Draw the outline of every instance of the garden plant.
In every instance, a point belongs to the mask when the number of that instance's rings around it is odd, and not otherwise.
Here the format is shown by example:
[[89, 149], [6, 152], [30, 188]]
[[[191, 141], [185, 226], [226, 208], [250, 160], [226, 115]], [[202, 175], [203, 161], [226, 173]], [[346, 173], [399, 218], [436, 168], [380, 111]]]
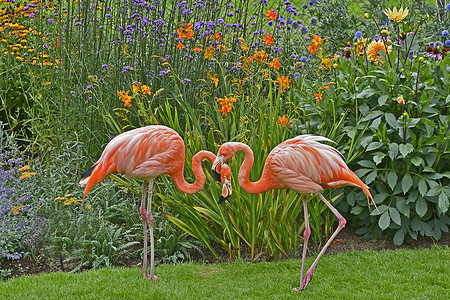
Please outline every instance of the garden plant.
[[[450, 166], [450, 57], [450, 4], [433, 1], [384, 1], [318, 0], [314, 1], [138, 0], [104, 0], [50, 1], [0, 0], [0, 252], [0, 262], [43, 254], [54, 256], [59, 269], [74, 265], [73, 271], [121, 265], [126, 257], [140, 257], [136, 241], [143, 241], [138, 205], [142, 191], [141, 182], [114, 174], [95, 187], [81, 207], [82, 189], [77, 186], [81, 172], [91, 167], [109, 141], [123, 132], [143, 126], [160, 124], [170, 127], [182, 136], [186, 149], [185, 178], [194, 183], [191, 160], [200, 149], [216, 152], [223, 143], [233, 141], [245, 143], [256, 153], [250, 180], [259, 179], [268, 154], [278, 143], [301, 134], [321, 135], [333, 140], [348, 166], [369, 186], [378, 210], [369, 207], [363, 191], [355, 188], [328, 189], [324, 194], [366, 240], [388, 236], [397, 245], [424, 235], [438, 241], [449, 228]], [[296, 193], [283, 189], [255, 195], [246, 194], [233, 179], [233, 196], [219, 206], [220, 186], [208, 172], [205, 188], [197, 194], [188, 195], [175, 188], [170, 178], [161, 175], [154, 183], [155, 250], [158, 264], [172, 263], [211, 253], [218, 258], [224, 251], [230, 260], [299, 257], [304, 226], [302, 201]], [[313, 240], [318, 244], [332, 233], [337, 224], [335, 217], [324, 204], [307, 196]], [[244, 156], [238, 155], [228, 163], [236, 177]], [[0, 270], [0, 277], [9, 276], [10, 270]]]

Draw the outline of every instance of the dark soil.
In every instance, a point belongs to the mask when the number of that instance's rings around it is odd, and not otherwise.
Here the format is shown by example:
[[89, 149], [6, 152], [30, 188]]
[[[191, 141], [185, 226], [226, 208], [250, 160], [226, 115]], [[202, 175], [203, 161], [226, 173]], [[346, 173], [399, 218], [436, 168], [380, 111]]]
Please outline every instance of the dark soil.
[[[435, 246], [450, 246], [450, 233], [443, 233], [440, 240], [436, 241], [429, 237], [419, 236], [417, 240], [408, 237], [400, 247], [395, 246], [392, 241], [385, 237], [375, 240], [363, 241], [361, 237], [355, 233], [356, 229], [348, 224], [338, 235], [337, 237], [329, 247], [326, 252], [327, 255], [353, 251], [360, 251], [375, 250], [373, 251], [400, 249], [398, 248], [408, 249], [431, 248]], [[42, 254], [38, 254], [33, 256], [29, 255], [25, 258], [16, 260], [4, 260], [0, 265], [0, 270], [10, 270], [10, 275], [3, 278], [6, 279], [17, 276], [61, 271], [61, 261], [58, 257]], [[201, 262], [212, 263], [220, 261], [229, 261], [230, 259], [226, 251], [217, 246], [216, 249], [222, 259], [217, 259], [209, 252], [205, 251], [204, 256], [197, 255], [193, 255], [193, 260]], [[142, 245], [135, 245], [130, 252], [134, 254], [122, 258], [123, 266], [128, 267], [141, 266], [141, 257], [137, 254], [142, 249]], [[312, 242], [310, 243], [308, 255], [316, 255], [320, 249]], [[77, 262], [66, 263], [63, 266], [64, 271], [71, 271], [77, 266]], [[262, 252], [255, 261], [268, 260], [268, 257]], [[244, 258], [248, 255], [243, 254]], [[324, 237], [323, 241], [326, 241]]]

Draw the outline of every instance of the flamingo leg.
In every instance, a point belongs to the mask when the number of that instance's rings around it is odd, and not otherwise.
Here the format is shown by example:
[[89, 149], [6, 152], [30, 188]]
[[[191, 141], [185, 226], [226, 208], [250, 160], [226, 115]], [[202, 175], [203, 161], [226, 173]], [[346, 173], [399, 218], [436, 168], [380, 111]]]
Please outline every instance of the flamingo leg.
[[140, 209], [140, 213], [143, 221], [143, 231], [144, 243], [143, 264], [143, 275], [144, 277], [148, 277], [147, 270], [147, 223], [145, 207], [145, 202], [147, 190], [148, 182], [149, 181], [145, 180], [143, 186], [143, 191]]
[[[304, 241], [302, 257], [301, 275], [300, 286], [303, 281], [304, 276], [305, 264], [306, 255], [308, 242], [311, 232], [308, 215], [307, 208], [307, 204], [306, 197], [307, 196], [303, 195], [303, 200], [304, 218], [305, 222]], [[299, 291], [300, 290], [296, 288], [292, 289], [295, 291]]]
[[339, 232], [345, 227], [346, 223], [346, 221], [344, 217], [330, 204], [320, 192], [316, 193], [321, 199], [330, 209], [336, 216], [339, 220], [339, 224], [337, 228], [332, 235], [328, 240], [312, 265], [305, 275], [304, 281], [301, 282], [300, 289], [303, 290], [305, 289], [311, 280], [314, 270], [319, 260]]
[[[153, 217], [151, 213], [151, 204], [153, 184], [153, 180], [148, 181], [144, 181], [143, 195], [142, 198], [140, 210], [140, 213], [143, 220], [144, 238], [143, 268], [143, 276], [151, 280], [157, 279], [157, 276], [154, 275], [154, 248], [153, 225]], [[150, 230], [150, 246], [151, 272], [148, 276], [147, 269], [148, 255], [147, 222]], [[145, 207], [145, 200], [146, 194], [148, 194], [147, 205], [147, 210]]]
[[154, 273], [155, 262], [154, 261], [154, 240], [153, 221], [154, 221], [153, 217], [151, 213], [152, 196], [153, 184], [153, 180], [149, 180], [149, 192], [147, 206], [147, 220], [149, 224], [150, 233], [150, 237], [151, 257], [151, 269], [150, 278], [151, 280], [155, 280], [158, 278]]

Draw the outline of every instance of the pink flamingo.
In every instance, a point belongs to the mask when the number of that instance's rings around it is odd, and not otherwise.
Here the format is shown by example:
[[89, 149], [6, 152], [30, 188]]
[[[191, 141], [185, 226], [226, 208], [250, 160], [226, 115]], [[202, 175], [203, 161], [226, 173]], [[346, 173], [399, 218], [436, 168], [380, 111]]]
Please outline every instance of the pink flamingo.
[[[321, 193], [324, 189], [337, 188], [348, 185], [360, 187], [366, 195], [370, 205], [369, 197], [376, 207], [368, 188], [347, 166], [337, 150], [330, 146], [320, 143], [322, 141], [333, 142], [329, 139], [321, 136], [301, 135], [283, 142], [276, 146], [267, 157], [261, 177], [257, 182], [250, 182], [249, 176], [254, 160], [254, 156], [250, 147], [245, 144], [237, 142], [226, 142], [219, 149], [213, 168], [220, 168], [221, 164], [228, 161], [239, 151], [243, 151], [245, 156], [239, 172], [238, 182], [246, 193], [257, 194], [273, 189], [292, 189], [303, 195], [303, 202], [305, 225], [300, 284], [300, 288], [294, 288], [295, 291], [304, 290], [309, 283], [318, 262], [332, 241], [345, 225], [346, 221], [342, 216], [324, 197]], [[336, 216], [339, 220], [339, 225], [327, 242], [310, 268], [304, 276], [305, 259], [307, 246], [311, 231], [309, 223], [307, 209], [306, 194], [317, 194]]]
[[[200, 151], [192, 158], [192, 168], [196, 179], [194, 183], [190, 184], [184, 179], [185, 147], [183, 139], [173, 129], [159, 125], [153, 125], [128, 131], [119, 135], [109, 142], [98, 161], [88, 170], [81, 175], [80, 185], [85, 187], [83, 204], [86, 196], [95, 184], [102, 181], [109, 174], [120, 173], [130, 178], [143, 179], [144, 181], [140, 212], [143, 221], [144, 243], [143, 268], [143, 276], [151, 280], [158, 279], [154, 272], [154, 254], [153, 217], [151, 213], [151, 208], [153, 181], [158, 175], [165, 174], [169, 175], [178, 189], [188, 194], [193, 194], [200, 191], [204, 186], [206, 177], [201, 166], [201, 160], [207, 159], [213, 162], [217, 156], [208, 151]], [[223, 186], [222, 198], [225, 199], [231, 195], [231, 170], [225, 165], [218, 169], [222, 174], [221, 179]], [[151, 250], [151, 271], [149, 276], [147, 272], [147, 222], [149, 226]], [[148, 189], [147, 209], [145, 209], [145, 200]]]

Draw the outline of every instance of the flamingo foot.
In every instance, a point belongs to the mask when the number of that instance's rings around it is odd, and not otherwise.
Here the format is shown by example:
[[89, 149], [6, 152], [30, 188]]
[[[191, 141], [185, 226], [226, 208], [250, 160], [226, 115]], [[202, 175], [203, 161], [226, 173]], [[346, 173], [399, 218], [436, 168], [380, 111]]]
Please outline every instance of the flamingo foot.
[[308, 285], [312, 278], [312, 277], [314, 270], [315, 269], [311, 269], [306, 272], [305, 277], [303, 281], [300, 286], [300, 290], [304, 290]]
[[157, 278], [158, 280], [158, 276], [157, 276], [153, 274], [154, 275], [150, 275], [144, 270], [143, 272], [143, 276], [148, 279], [152, 281], [156, 280]]

